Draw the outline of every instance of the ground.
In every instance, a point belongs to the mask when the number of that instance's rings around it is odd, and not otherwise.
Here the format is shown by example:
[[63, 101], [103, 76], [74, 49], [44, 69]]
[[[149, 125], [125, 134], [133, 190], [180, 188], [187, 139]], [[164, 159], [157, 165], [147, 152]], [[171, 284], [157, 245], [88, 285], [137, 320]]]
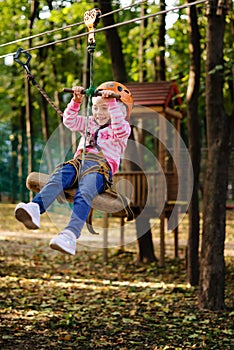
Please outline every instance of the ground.
[[[225, 295], [227, 309], [222, 312], [212, 312], [199, 310], [197, 303], [197, 289], [189, 286], [186, 281], [186, 275], [184, 254], [185, 250], [186, 222], [180, 225], [180, 259], [173, 259], [173, 249], [168, 242], [173, 238], [168, 233], [166, 267], [160, 267], [155, 263], [148, 265], [140, 265], [136, 263], [136, 243], [132, 241], [121, 250], [114, 246], [109, 249], [109, 259], [107, 264], [103, 264], [103, 253], [100, 246], [95, 247], [93, 242], [95, 238], [88, 233], [84, 234], [85, 238], [78, 248], [76, 258], [58, 253], [48, 248], [48, 241], [58, 230], [46, 215], [42, 221], [42, 229], [38, 231], [25, 231], [22, 225], [13, 219], [14, 206], [0, 204], [1, 221], [0, 226], [0, 348], [5, 350], [12, 349], [41, 349], [119, 349], [123, 350], [148, 349], [152, 350], [167, 349], [234, 349], [233, 337], [234, 295], [233, 280], [234, 270], [233, 266], [234, 258], [232, 254], [234, 216], [229, 219], [225, 259], [227, 267]], [[90, 238], [92, 249], [87, 249]], [[118, 233], [117, 222], [114, 231]], [[155, 236], [155, 246], [159, 242]], [[62, 216], [60, 221], [65, 223]]]

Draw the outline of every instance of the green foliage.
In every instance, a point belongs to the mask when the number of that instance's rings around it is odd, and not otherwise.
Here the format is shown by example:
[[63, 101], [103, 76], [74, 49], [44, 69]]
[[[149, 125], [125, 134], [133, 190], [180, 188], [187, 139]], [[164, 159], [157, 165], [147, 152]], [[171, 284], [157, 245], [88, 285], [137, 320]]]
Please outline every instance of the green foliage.
[[[35, 47], [87, 32], [87, 28], [82, 24], [84, 12], [94, 7], [88, 1], [54, 1], [49, 3], [53, 8], [49, 10], [47, 0], [40, 1], [39, 10], [31, 32], [28, 29], [31, 1], [7, 0], [0, 2], [1, 21], [0, 26], [0, 44], [44, 32], [76, 23], [82, 23], [70, 28], [56, 31], [31, 39], [31, 46]], [[87, 69], [86, 65], [87, 47], [87, 36], [82, 37], [31, 51], [32, 57], [30, 68], [36, 80], [43, 88], [53, 101], [56, 91], [59, 96], [59, 106], [62, 111], [71, 97], [62, 93], [63, 88], [82, 84], [83, 74]], [[140, 39], [144, 39], [144, 59], [142, 66], [146, 73], [145, 79], [152, 82], [155, 78], [156, 62], [159, 51], [157, 42], [158, 38], [158, 16], [146, 19], [144, 32], [141, 33], [139, 21], [124, 25], [117, 28], [121, 41], [127, 73], [129, 81], [139, 81], [139, 49]], [[8, 59], [1, 59], [0, 70], [1, 83], [0, 88], [0, 120], [8, 129], [12, 125], [17, 126], [19, 133], [23, 132], [21, 119], [25, 113], [25, 74], [23, 68], [15, 63], [11, 64], [9, 57]], [[166, 54], [167, 80], [176, 79], [182, 97], [185, 102], [190, 62], [189, 59], [187, 14], [185, 9], [178, 12], [178, 18], [171, 28], [167, 30], [166, 43]], [[94, 55], [94, 85], [98, 86], [101, 82], [113, 79], [110, 57], [106, 46], [105, 35], [104, 31], [96, 33], [96, 49]], [[223, 66], [225, 83], [224, 90], [225, 106], [228, 114], [230, 114], [231, 106], [230, 86], [233, 78], [232, 73], [233, 59], [231, 21], [228, 15], [225, 37], [224, 62]], [[205, 6], [200, 6], [198, 12], [198, 21], [201, 38], [201, 91], [199, 105], [201, 120], [204, 119], [205, 109], [205, 73], [206, 25]], [[41, 150], [42, 135], [41, 116], [41, 94], [32, 86], [33, 125], [35, 132], [35, 146]], [[141, 6], [136, 4], [130, 9], [123, 10], [114, 14], [116, 24], [141, 16]], [[16, 52], [19, 47], [27, 49], [29, 44], [27, 40], [7, 46], [0, 47], [0, 55]], [[57, 113], [48, 105], [49, 119], [49, 130], [50, 134], [57, 127], [59, 120]], [[155, 13], [159, 11], [158, 1], [147, 3], [147, 14]], [[113, 9], [117, 9], [122, 6], [120, 2], [113, 2]], [[36, 152], [36, 163], [40, 162], [41, 152]], [[174, 1], [174, 6], [185, 2], [182, 1]], [[102, 28], [102, 19], [97, 27]], [[184, 119], [184, 129], [186, 129], [186, 119]]]
[[[154, 81], [155, 75], [155, 67], [154, 62], [156, 57], [159, 52], [157, 45], [158, 27], [158, 22], [157, 17], [148, 18], [145, 22], [145, 27], [143, 33], [139, 25], [135, 25], [131, 26], [128, 30], [128, 34], [124, 33], [124, 36], [122, 36], [123, 50], [126, 58], [126, 64], [130, 81], [139, 81], [139, 69], [140, 65], [139, 58], [139, 49], [140, 41], [143, 41], [144, 58], [142, 63], [142, 67], [146, 72], [146, 81]], [[159, 12], [159, 7], [155, 5], [151, 5], [146, 14], [155, 13]], [[140, 8], [137, 9], [139, 10], [134, 13], [134, 17], [141, 17]]]

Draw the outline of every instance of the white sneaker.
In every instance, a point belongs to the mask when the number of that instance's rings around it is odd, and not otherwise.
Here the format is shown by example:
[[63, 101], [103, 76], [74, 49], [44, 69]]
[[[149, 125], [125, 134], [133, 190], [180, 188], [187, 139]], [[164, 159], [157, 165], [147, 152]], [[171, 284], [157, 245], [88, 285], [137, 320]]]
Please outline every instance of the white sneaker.
[[16, 219], [24, 224], [26, 228], [31, 229], [38, 229], [40, 226], [40, 212], [39, 205], [36, 203], [31, 202], [27, 203], [20, 202], [16, 207], [15, 210], [15, 217]]
[[57, 250], [63, 253], [66, 253], [71, 255], [75, 255], [76, 251], [76, 236], [72, 231], [68, 230], [64, 230], [56, 237], [51, 239], [50, 243], [49, 245], [51, 249]]

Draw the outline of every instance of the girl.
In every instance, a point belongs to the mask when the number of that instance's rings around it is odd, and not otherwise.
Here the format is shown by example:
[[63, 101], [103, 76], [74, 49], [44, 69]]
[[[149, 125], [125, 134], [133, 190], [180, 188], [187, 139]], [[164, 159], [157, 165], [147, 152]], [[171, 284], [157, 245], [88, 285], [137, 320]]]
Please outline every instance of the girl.
[[[78, 115], [83, 96], [82, 92], [85, 88], [77, 86], [73, 88], [73, 97], [64, 112], [63, 121], [64, 125], [72, 131], [79, 131], [82, 136], [76, 152], [73, 159], [63, 164], [50, 178], [48, 182], [44, 187], [34, 198], [30, 203], [20, 203], [16, 206], [15, 213], [16, 219], [21, 222], [29, 229], [38, 229], [40, 226], [40, 214], [44, 213], [53, 201], [66, 189], [77, 186], [77, 190], [74, 199], [73, 210], [68, 224], [60, 234], [50, 240], [50, 248], [75, 256], [76, 248], [76, 241], [79, 237], [90, 210], [93, 199], [98, 194], [102, 193], [105, 189], [105, 182], [111, 180], [112, 176], [119, 168], [120, 159], [126, 148], [131, 129], [128, 121], [130, 116], [133, 104], [133, 99], [129, 90], [123, 85], [117, 82], [112, 81], [101, 84], [97, 89], [102, 96], [92, 97], [92, 115], [89, 120], [86, 137], [85, 138], [86, 122], [86, 117]], [[84, 150], [84, 141], [86, 144], [84, 158], [84, 162], [82, 164], [82, 154]], [[113, 93], [120, 95], [119, 99], [113, 98]]]

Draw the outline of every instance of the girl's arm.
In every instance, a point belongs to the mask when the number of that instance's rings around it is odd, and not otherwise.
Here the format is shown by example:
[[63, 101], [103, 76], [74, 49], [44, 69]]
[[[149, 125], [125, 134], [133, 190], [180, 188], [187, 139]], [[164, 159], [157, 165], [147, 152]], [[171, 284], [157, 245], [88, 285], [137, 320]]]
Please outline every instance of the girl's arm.
[[114, 99], [108, 100], [109, 104], [109, 111], [111, 116], [111, 120], [112, 130], [113, 130], [116, 137], [120, 139], [128, 138], [131, 132], [131, 129], [129, 123], [125, 120], [126, 116], [125, 109], [126, 108], [123, 104], [118, 102]]
[[86, 120], [85, 116], [78, 115], [78, 111], [79, 113], [81, 103], [79, 102], [75, 102], [74, 99], [72, 99], [65, 110], [63, 114], [63, 123], [69, 130], [74, 131], [84, 132], [85, 130]]
[[85, 131], [85, 127], [86, 123], [85, 118], [86, 117], [78, 115], [79, 109], [80, 111], [80, 106], [82, 102], [84, 96], [81, 92], [85, 89], [81, 86], [76, 86], [72, 88], [73, 90], [73, 97], [72, 99], [65, 110], [63, 116], [63, 124], [72, 131], [76, 131], [83, 132]]

